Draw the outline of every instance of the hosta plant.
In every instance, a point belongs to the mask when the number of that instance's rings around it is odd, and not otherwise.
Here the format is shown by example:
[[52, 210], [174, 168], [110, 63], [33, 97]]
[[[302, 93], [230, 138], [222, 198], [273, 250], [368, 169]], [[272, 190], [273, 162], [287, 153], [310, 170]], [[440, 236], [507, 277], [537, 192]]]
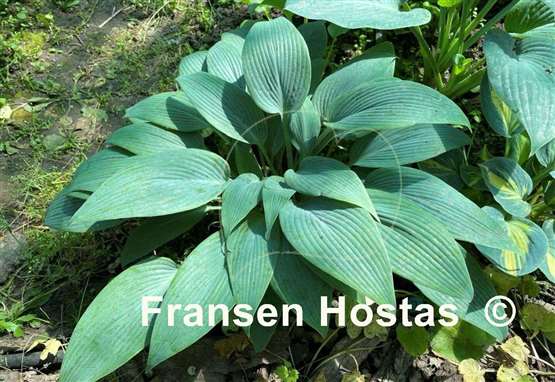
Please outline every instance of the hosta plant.
[[[395, 55], [391, 44], [378, 45], [325, 78], [326, 26], [321, 22], [306, 23], [297, 28], [285, 18], [248, 24], [227, 34], [207, 52], [198, 52], [184, 58], [179, 67], [178, 91], [153, 95], [126, 111], [131, 124], [113, 133], [102, 150], [81, 165], [70, 184], [60, 193], [49, 208], [46, 223], [54, 229], [77, 232], [106, 229], [131, 219], [139, 221], [122, 252], [122, 263], [128, 267], [102, 290], [81, 318], [73, 334], [61, 372], [61, 381], [95, 381], [116, 369], [147, 347], [149, 370], [206, 335], [218, 321], [197, 326], [183, 326], [179, 316], [174, 326], [168, 326], [168, 304], [226, 305], [247, 304], [256, 309], [264, 300], [303, 305], [305, 323], [324, 336], [328, 328], [320, 327], [320, 298], [338, 291], [364, 302], [366, 296], [377, 303], [395, 304], [394, 274], [414, 283], [426, 298], [437, 304], [454, 303], [461, 318], [501, 340], [508, 332], [490, 324], [484, 319], [484, 306], [496, 290], [461, 243], [470, 243], [498, 250], [516, 250], [502, 223], [440, 179], [411, 165], [470, 143], [463, 130], [470, 123], [458, 106], [439, 92], [420, 84], [395, 78]], [[201, 220], [210, 227], [219, 227], [178, 264], [167, 258], [150, 256], [154, 249], [184, 233]], [[141, 326], [141, 299], [145, 296], [164, 296], [159, 317]], [[265, 328], [254, 324], [244, 330], [258, 350], [263, 349], [275, 328]]]
[[486, 35], [484, 51], [488, 66], [487, 74], [482, 83], [481, 96], [484, 115], [495, 133], [505, 138], [505, 156], [491, 158], [480, 164], [484, 189], [491, 192], [497, 208], [486, 207], [488, 213], [505, 225], [511, 239], [518, 247], [517, 251], [502, 251], [479, 245], [479, 250], [502, 270], [516, 276], [528, 274], [540, 269], [550, 281], [555, 281], [555, 269], [553, 237], [555, 156], [555, 35], [555, 2], [548, 0], [526, 0], [519, 3], [507, 16], [503, 30], [495, 30]]

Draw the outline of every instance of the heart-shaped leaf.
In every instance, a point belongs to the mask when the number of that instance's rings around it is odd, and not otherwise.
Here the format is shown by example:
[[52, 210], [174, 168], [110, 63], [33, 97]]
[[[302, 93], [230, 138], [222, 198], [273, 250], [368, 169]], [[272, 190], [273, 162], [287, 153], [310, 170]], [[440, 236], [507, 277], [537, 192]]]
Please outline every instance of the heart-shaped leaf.
[[480, 165], [484, 181], [497, 202], [508, 212], [513, 215], [519, 217], [525, 217], [529, 215], [531, 207], [524, 199], [529, 196], [533, 189], [533, 183], [531, 178], [526, 171], [513, 160], [500, 157], [491, 159]]
[[273, 269], [279, 258], [280, 244], [278, 235], [272, 235], [268, 241], [265, 237], [266, 229], [263, 216], [258, 213], [254, 213], [232, 233], [227, 241], [227, 245], [229, 252], [226, 257], [228, 273], [234, 299], [237, 304], [246, 304], [256, 310], [265, 295], [273, 274]]
[[349, 132], [360, 131], [372, 131], [408, 127], [419, 124], [448, 124], [469, 126], [469, 122], [463, 112], [453, 101], [436, 91], [424, 85], [418, 83], [391, 78], [392, 79], [382, 79], [365, 83], [346, 93], [332, 103], [326, 125], [337, 130], [345, 130]]
[[309, 155], [316, 144], [321, 128], [320, 116], [311, 101], [307, 98], [301, 109], [291, 115], [289, 127], [292, 143], [295, 148], [300, 151], [301, 157]]
[[386, 131], [369, 136], [356, 142], [351, 151], [351, 163], [355, 166], [376, 168], [395, 167], [418, 162], [435, 157], [449, 151], [471, 143], [470, 139], [463, 132], [448, 125], [418, 125], [407, 128]]
[[386, 30], [390, 30], [427, 24], [431, 19], [431, 15], [427, 10], [420, 8], [404, 11], [400, 10], [403, 0], [346, 0], [342, 1], [332, 0], [287, 0], [285, 9], [308, 19], [325, 20], [349, 29], [368, 28]]
[[[222, 320], [222, 314], [220, 310], [215, 311], [215, 321], [210, 326], [208, 306], [222, 304], [232, 309], [234, 302], [225, 265], [224, 245], [220, 240], [220, 233], [214, 233], [196, 247], [179, 268], [168, 288], [161, 306], [161, 313], [157, 316], [152, 333], [147, 364], [149, 370], [179, 352], [190, 346], [207, 333]], [[191, 314], [193, 308], [185, 309], [189, 304], [202, 307], [202, 321], [200, 325], [183, 325], [183, 314]], [[174, 326], [168, 326], [168, 304], [181, 304], [180, 310], [174, 314], [175, 322]], [[138, 306], [134, 300], [134, 304]]]
[[313, 101], [316, 108], [324, 118], [329, 118], [330, 114], [330, 108], [336, 99], [363, 83], [381, 78], [389, 78], [394, 76], [396, 58], [393, 46], [389, 41], [375, 46], [368, 50], [361, 56], [345, 65], [322, 81], [315, 91]]
[[488, 77], [492, 88], [496, 93], [513, 111], [517, 113], [520, 121], [530, 136], [532, 145], [532, 153], [534, 154], [543, 146], [555, 138], [555, 130], [552, 126], [552, 122], [555, 118], [555, 76], [554, 72], [555, 52], [555, 45], [552, 41], [538, 38], [525, 38], [517, 40], [505, 32], [497, 30], [489, 33], [486, 38], [485, 48], [488, 70]]
[[397, 193], [409, 199], [434, 216], [456, 239], [478, 244], [486, 245], [496, 248], [513, 248], [513, 244], [506, 236], [504, 225], [491, 217], [470, 200], [453, 188], [435, 176], [417, 169], [401, 167], [397, 169], [383, 169], [372, 172], [367, 178], [365, 183], [368, 188]]
[[197, 208], [207, 203], [215, 198], [222, 192], [229, 177], [229, 168], [224, 159], [208, 151], [194, 149], [168, 151], [158, 155], [140, 156], [140, 160], [136, 161], [104, 182], [88, 199], [71, 220], [77, 223], [86, 223], [93, 224], [98, 221], [132, 217], [147, 217], [167, 215]]
[[478, 245], [477, 246], [481, 253], [494, 263], [498, 268], [507, 273], [514, 276], [521, 276], [531, 273], [537, 269], [545, 259], [548, 249], [548, 240], [543, 230], [530, 220], [515, 217], [505, 223], [503, 214], [494, 208], [490, 207], [484, 207], [483, 210], [497, 220], [506, 224], [506, 231], [508, 235], [518, 249], [517, 251], [501, 250]]
[[230, 83], [235, 84], [240, 88], [244, 89], [246, 84], [244, 78], [242, 64], [242, 54], [244, 43], [244, 39], [235, 35], [229, 35], [228, 37], [216, 43], [209, 51], [207, 58], [207, 71], [212, 74]]
[[189, 100], [183, 92], [168, 92], [154, 95], [141, 101], [130, 108], [126, 112], [126, 117], [133, 122], [147, 122], [172, 130], [178, 130], [186, 132], [194, 132], [211, 127], [206, 121], [191, 104]]
[[248, 95], [238, 87], [208, 73], [198, 73], [186, 76], [179, 77], [177, 81], [185, 90], [195, 108], [215, 129], [236, 140], [246, 143], [262, 143], [266, 140], [265, 116]]
[[107, 140], [106, 143], [122, 148], [137, 155], [154, 154], [169, 150], [173, 150], [183, 148], [204, 148], [203, 140], [201, 135], [196, 133], [183, 133], [168, 131], [146, 123], [136, 123], [116, 130]]
[[[97, 296], [84, 313], [73, 332], [62, 366], [60, 381], [66, 382], [81, 381], [96, 381], [109, 374], [134, 357], [148, 344], [150, 332], [153, 324], [143, 326], [141, 321], [142, 299], [146, 296], [163, 296], [176, 273], [176, 267], [172, 260], [164, 258], [153, 258], [130, 268], [113, 279]], [[150, 308], [156, 308], [155, 304], [151, 304]]]
[[303, 37], [293, 24], [285, 18], [281, 17], [271, 21], [259, 22], [254, 25], [247, 36], [243, 52], [243, 67], [249, 92], [258, 106], [265, 111], [272, 114], [278, 113], [282, 115], [299, 110], [302, 106], [309, 92], [311, 81], [311, 66], [309, 50]]
[[[446, 229], [430, 214], [409, 200], [398, 195], [376, 190], [369, 190], [370, 195], [375, 204], [381, 224], [380, 228], [394, 272], [402, 277], [421, 285], [461, 299], [470, 301], [473, 295], [472, 286], [463, 255], [460, 250], [459, 246]], [[431, 278], [431, 273], [436, 276]]]
[[378, 303], [395, 304], [391, 266], [387, 256], [387, 252], [375, 221], [364, 209], [328, 199], [316, 198], [306, 201], [298, 206], [290, 201], [280, 214], [280, 223], [284, 234], [293, 247], [308, 261], [316, 267]]

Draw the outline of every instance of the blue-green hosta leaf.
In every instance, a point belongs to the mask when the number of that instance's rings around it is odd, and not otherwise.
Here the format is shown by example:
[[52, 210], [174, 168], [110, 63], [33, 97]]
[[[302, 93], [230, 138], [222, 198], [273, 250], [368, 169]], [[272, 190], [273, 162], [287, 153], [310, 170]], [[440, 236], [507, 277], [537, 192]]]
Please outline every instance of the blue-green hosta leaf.
[[555, 0], [521, 0], [511, 11], [505, 18], [504, 25], [507, 32], [520, 34], [528, 32], [534, 29], [554, 24], [555, 22]]
[[250, 173], [242, 174], [227, 185], [222, 195], [222, 200], [221, 221], [222, 227], [225, 237], [228, 237], [231, 233], [247, 216], [259, 203], [263, 184], [257, 176]]
[[[168, 289], [161, 306], [161, 313], [155, 321], [150, 343], [147, 368], [150, 369], [193, 344], [211, 330], [208, 319], [208, 309], [210, 305], [224, 304], [231, 309], [234, 303], [226, 268], [223, 248], [224, 244], [220, 240], [220, 233], [214, 233], [200, 244], [185, 260], [178, 270]], [[202, 326], [187, 326], [182, 323], [183, 309], [188, 305], [199, 304], [202, 308]], [[182, 309], [175, 314], [175, 326], [168, 326], [168, 304], [182, 304]], [[215, 326], [222, 319], [221, 312], [217, 309]], [[187, 310], [185, 314], [191, 314], [192, 310]]]
[[[464, 320], [485, 331], [500, 341], [507, 337], [508, 333], [508, 327], [500, 327], [492, 325], [486, 318], [485, 309], [488, 301], [492, 298], [498, 295], [493, 284], [488, 277], [483, 271], [479, 263], [461, 247], [461, 251], [465, 254], [467, 268], [472, 282], [474, 294], [472, 301], [455, 298], [440, 291], [416, 284], [423, 294], [436, 304], [440, 306], [444, 304], [452, 304], [457, 307], [456, 314]], [[497, 306], [497, 313], [500, 318], [503, 314], [503, 310], [498, 304], [489, 304], [489, 317], [495, 317], [493, 309]]]
[[539, 226], [529, 220], [516, 217], [506, 222], [502, 213], [491, 207], [485, 207], [482, 209], [491, 216], [506, 225], [506, 232], [517, 248], [516, 251], [503, 250], [477, 245], [480, 252], [496, 265], [500, 269], [505, 272], [514, 276], [520, 276], [528, 274], [534, 271], [541, 265], [545, 258], [548, 248], [548, 242], [545, 234]]
[[287, 186], [283, 178], [275, 176], [264, 179], [264, 183], [262, 191], [263, 206], [266, 226], [266, 237], [268, 239], [281, 210], [288, 204], [295, 192], [295, 191]]
[[45, 225], [53, 229], [61, 231], [82, 233], [88, 230], [94, 231], [107, 229], [117, 225], [122, 221], [119, 220], [108, 221], [102, 222], [98, 222], [91, 227], [90, 224], [85, 224], [73, 223], [71, 220], [73, 216], [83, 204], [84, 200], [71, 196], [71, 191], [66, 188], [58, 194], [50, 204], [46, 212]]
[[301, 108], [309, 92], [311, 81], [311, 65], [308, 47], [300, 32], [285, 18], [281, 17], [271, 21], [259, 22], [254, 25], [247, 36], [243, 52], [243, 67], [249, 92], [258, 106], [265, 111], [272, 114], [278, 113], [282, 115], [296, 111]]
[[241, 89], [245, 89], [245, 83], [242, 65], [242, 54], [244, 42], [244, 39], [235, 35], [230, 35], [225, 39], [223, 39], [210, 48], [207, 59], [207, 71], [211, 74], [216, 76], [230, 83], [235, 84]]
[[381, 132], [364, 139], [359, 140], [351, 151], [351, 163], [356, 166], [373, 168], [394, 167], [418, 162], [435, 157], [446, 152], [465, 145], [470, 144], [470, 140], [466, 134], [459, 130], [447, 125], [418, 125], [412, 127]]
[[309, 94], [313, 94], [320, 82], [321, 82], [327, 67], [327, 60], [322, 58], [316, 58], [311, 60], [311, 69], [312, 73], [310, 89]]
[[499, 157], [488, 160], [480, 165], [484, 181], [497, 202], [504, 208], [504, 210], [517, 217], [525, 217], [529, 215], [531, 207], [524, 199], [529, 196], [533, 189], [533, 183], [531, 178], [526, 171], [513, 160], [505, 158]]
[[72, 182], [68, 187], [68, 191], [84, 191], [93, 192], [101, 186], [105, 181], [118, 172], [126, 168], [135, 158], [125, 151], [117, 148], [107, 148], [96, 153], [80, 165], [75, 172]]
[[301, 34], [305, 40], [308, 47], [311, 59], [323, 58], [326, 52], [328, 39], [328, 35], [325, 23], [321, 21], [316, 21], [302, 24], [298, 29]]
[[139, 226], [131, 231], [127, 239], [124, 247], [120, 255], [120, 261], [124, 267], [144, 257], [159, 247], [188, 231], [198, 223], [205, 215], [207, 207], [203, 206], [193, 210], [170, 215], [151, 218], [141, 222]]
[[508, 138], [512, 135], [518, 133], [522, 128], [517, 116], [501, 98], [496, 93], [490, 86], [487, 76], [484, 76], [481, 84], [480, 91], [482, 111], [490, 127], [498, 134], [504, 137]]
[[544, 167], [555, 166], [555, 139], [549, 143], [541, 148], [536, 155], [538, 160]]
[[427, 10], [420, 8], [404, 11], [400, 10], [403, 0], [346, 0], [342, 1], [332, 0], [287, 0], [285, 9], [308, 19], [325, 20], [349, 29], [370, 28], [384, 30], [391, 30], [427, 24], [431, 19], [431, 15]]
[[433, 89], [418, 83], [391, 78], [392, 79], [381, 79], [363, 84], [335, 100], [331, 105], [326, 125], [336, 130], [359, 131], [370, 131], [408, 127], [419, 124], [448, 124], [469, 126], [469, 121], [462, 111], [453, 101]]
[[434, 216], [438, 221], [443, 223], [452, 236], [456, 239], [478, 244], [501, 248], [512, 248], [513, 244], [506, 236], [504, 226], [483, 211], [479, 207], [456, 190], [438, 178], [417, 169], [401, 167], [397, 169], [383, 169], [372, 172], [365, 181], [366, 187], [399, 194], [411, 200]]
[[534, 154], [543, 146], [555, 138], [555, 129], [553, 129], [552, 122], [555, 118], [555, 76], [554, 72], [555, 54], [555, 45], [552, 41], [536, 38], [525, 38], [517, 41], [503, 31], [495, 30], [486, 35], [485, 50], [488, 68], [488, 76], [491, 86], [496, 93], [511, 109], [517, 113], [520, 121], [530, 136], [532, 145], [532, 153]]
[[321, 130], [321, 125], [320, 116], [311, 101], [307, 98], [301, 109], [291, 115], [289, 128], [293, 146], [301, 152], [301, 158], [311, 154], [311, 150], [314, 148]]
[[262, 214], [254, 213], [232, 233], [227, 241], [228, 252], [226, 258], [229, 277], [235, 303], [240, 304], [247, 304], [254, 309], [258, 307], [267, 290], [273, 275], [274, 266], [279, 257], [280, 248], [278, 235], [271, 235], [270, 239], [265, 239], [266, 228]]
[[304, 258], [318, 268], [378, 303], [394, 304], [395, 300], [393, 287], [392, 270], [383, 241], [376, 223], [370, 215], [364, 209], [344, 203], [322, 198], [314, 198], [297, 206], [291, 201], [282, 210], [279, 217], [282, 230], [288, 241]]
[[149, 217], [166, 215], [194, 209], [204, 205], [214, 199], [222, 192], [229, 177], [229, 168], [224, 159], [208, 151], [195, 149], [169, 151], [156, 155], [136, 157], [141, 161], [136, 161], [104, 182], [87, 200], [71, 220], [75, 223], [86, 223], [93, 224], [98, 221], [132, 217]]
[[111, 145], [117, 146], [137, 155], [154, 154], [169, 150], [173, 150], [183, 148], [203, 148], [203, 140], [201, 135], [196, 133], [183, 133], [168, 131], [146, 123], [139, 122], [122, 128], [117, 130], [110, 136], [106, 142]]
[[299, 253], [298, 253], [284, 240], [287, 245], [279, 255], [279, 261], [274, 270], [273, 278], [271, 282], [271, 287], [286, 304], [298, 304], [302, 306], [304, 321], [317, 331], [323, 336], [325, 336], [328, 328], [320, 326], [321, 310], [321, 297], [326, 296], [330, 299], [333, 293], [333, 288], [322, 280], [317, 274], [313, 272]]
[[126, 112], [126, 117], [133, 122], [148, 122], [170, 130], [178, 130], [186, 132], [194, 132], [211, 127], [192, 105], [184, 93], [179, 92], [171, 92], [161, 93], [147, 98], [130, 107]]
[[363, 83], [381, 78], [388, 78], [393, 77], [395, 69], [395, 63], [396, 59], [393, 44], [386, 42], [375, 46], [366, 51], [362, 56], [350, 62], [323, 80], [317, 88], [314, 94], [313, 102], [316, 108], [323, 117], [327, 119], [330, 115], [330, 108], [334, 101], [346, 93]]
[[266, 138], [266, 132], [263, 113], [246, 93], [237, 87], [219, 78], [207, 73], [199, 73], [191, 75], [179, 77], [178, 82], [186, 91], [196, 109], [215, 129], [236, 140], [246, 143], [263, 143]]
[[459, 246], [444, 226], [430, 214], [409, 200], [401, 196], [377, 190], [369, 190], [369, 194], [374, 202], [381, 223], [379, 227], [387, 249], [393, 272], [413, 282], [455, 297], [470, 301], [473, 295], [472, 286], [463, 255], [460, 250]]
[[150, 326], [142, 326], [141, 316], [142, 298], [146, 296], [162, 296], [166, 291], [176, 272], [176, 267], [172, 260], [164, 258], [153, 258], [130, 268], [113, 279], [97, 296], [82, 316], [72, 335], [62, 367], [60, 381], [66, 382], [81, 381], [96, 381], [109, 374], [130, 360], [142, 350], [148, 342], [152, 321]]
[[[277, 323], [269, 327], [262, 326], [257, 320], [254, 320], [253, 324], [249, 327], [248, 334], [249, 339], [253, 345], [255, 352], [260, 353], [268, 346], [278, 326], [281, 315], [280, 309], [278, 309]], [[269, 304], [275, 307], [280, 307], [283, 303], [273, 290], [269, 288], [260, 305]]]
[[542, 227], [548, 241], [548, 251], [543, 262], [540, 267], [541, 270], [548, 279], [553, 283], [555, 283], [555, 234], [554, 219], [549, 220], [545, 221]]
[[190, 54], [184, 57], [181, 61], [179, 65], [179, 76], [192, 74], [204, 71], [207, 71], [206, 64], [208, 53], [207, 51], [199, 51]]
[[464, 187], [464, 181], [461, 175], [461, 169], [465, 163], [465, 155], [462, 149], [455, 149], [447, 152], [435, 158], [420, 162], [417, 165], [419, 169], [428, 173], [442, 180], [455, 189], [461, 191]]
[[334, 159], [314, 156], [305, 158], [300, 165], [298, 171], [288, 170], [285, 174], [285, 181], [287, 185], [299, 193], [312, 196], [321, 196], [349, 203], [364, 208], [373, 215], [376, 216], [375, 210], [362, 182], [356, 173], [344, 164]]

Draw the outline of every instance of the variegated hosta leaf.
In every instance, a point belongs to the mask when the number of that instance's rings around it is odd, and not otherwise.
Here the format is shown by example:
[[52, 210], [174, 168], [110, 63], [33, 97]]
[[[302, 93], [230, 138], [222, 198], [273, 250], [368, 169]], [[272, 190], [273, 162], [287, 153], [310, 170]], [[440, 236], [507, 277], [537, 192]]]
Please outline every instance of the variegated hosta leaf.
[[137, 156], [135, 161], [123, 170], [115, 174], [102, 184], [87, 200], [74, 216], [72, 222], [92, 225], [96, 222], [121, 218], [162, 216], [194, 209], [204, 205], [214, 199], [222, 192], [229, 177], [229, 167], [225, 160], [217, 155], [208, 151], [195, 149], [168, 151], [157, 155]]
[[[436, 304], [440, 306], [444, 304], [452, 304], [457, 307], [456, 314], [464, 320], [481, 329], [493, 336], [500, 341], [507, 337], [508, 333], [508, 326], [501, 327], [493, 325], [490, 321], [486, 319], [485, 309], [489, 300], [498, 295], [497, 291], [489, 278], [483, 271], [479, 263], [460, 246], [461, 251], [465, 256], [467, 268], [471, 279], [474, 293], [472, 301], [455, 298], [440, 291], [416, 284], [423, 294]], [[498, 304], [489, 304], [489, 317], [496, 317], [495, 314], [499, 317], [503, 317], [504, 309]]]
[[292, 143], [295, 148], [300, 151], [301, 157], [309, 155], [316, 144], [321, 128], [320, 116], [316, 110], [311, 100], [307, 98], [301, 109], [291, 115], [289, 127]]
[[420, 8], [405, 11], [401, 10], [403, 0], [345, 0], [341, 1], [333, 0], [286, 0], [285, 9], [308, 19], [325, 20], [348, 29], [369, 28], [384, 30], [390, 30], [427, 24], [431, 19], [431, 15], [427, 10]]
[[381, 132], [357, 141], [351, 151], [351, 163], [355, 166], [376, 168], [391, 167], [414, 163], [435, 157], [448, 151], [470, 144], [470, 140], [466, 134], [459, 130], [447, 125], [418, 125], [410, 127]]
[[287, 186], [284, 179], [281, 177], [273, 176], [265, 179], [262, 191], [262, 195], [265, 221], [266, 225], [266, 238], [270, 238], [270, 234], [282, 208], [286, 206], [296, 191]]
[[159, 247], [183, 234], [188, 231], [198, 223], [206, 215], [206, 207], [204, 206], [193, 210], [170, 215], [151, 218], [141, 222], [139, 226], [131, 231], [127, 239], [119, 258], [124, 267], [141, 259]]
[[282, 251], [279, 255], [279, 262], [275, 268], [271, 283], [271, 287], [284, 302], [288, 304], [298, 304], [302, 306], [304, 321], [317, 331], [323, 336], [325, 336], [328, 328], [320, 326], [321, 312], [321, 297], [326, 296], [330, 299], [333, 293], [333, 288], [322, 280], [306, 263], [302, 256], [292, 248], [286, 240], [283, 240], [286, 245], [282, 247]]
[[[223, 250], [224, 245], [220, 240], [220, 233], [214, 233], [196, 247], [179, 268], [167, 290], [161, 308], [161, 313], [157, 316], [151, 336], [147, 366], [148, 370], [193, 344], [211, 330], [213, 327], [209, 325], [209, 305], [224, 304], [232, 310], [234, 303], [225, 263], [225, 256]], [[202, 309], [202, 326], [183, 325], [183, 314], [191, 314], [192, 310], [183, 311], [187, 305], [200, 305]], [[168, 304], [181, 304], [182, 309], [175, 313], [175, 326], [168, 326]], [[216, 325], [222, 320], [222, 314], [220, 310], [215, 310], [216, 321], [212, 324]], [[133, 301], [136, 306], [140, 306], [137, 302]], [[133, 318], [133, 322], [141, 322]], [[121, 297], [127, 302], [127, 297]]]
[[393, 272], [413, 282], [441, 292], [457, 298], [470, 301], [473, 295], [472, 286], [463, 255], [457, 243], [445, 228], [430, 214], [409, 200], [397, 194], [393, 194], [377, 190], [369, 190], [369, 194], [374, 202], [381, 223], [379, 227], [387, 249]]
[[540, 267], [545, 276], [553, 283], [555, 283], [555, 229], [554, 225], [555, 221], [552, 219], [545, 221], [542, 228], [547, 238], [548, 242], [548, 250], [545, 258]]
[[[144, 327], [141, 320], [142, 298], [146, 296], [163, 296], [176, 273], [176, 266], [172, 260], [164, 258], [153, 258], [130, 268], [116, 277], [100, 292], [89, 306], [79, 321], [72, 335], [62, 366], [60, 381], [66, 382], [81, 381], [96, 381], [109, 374], [130, 360], [142, 350], [148, 343], [153, 323]], [[155, 308], [156, 304], [152, 303], [150, 308]]]
[[[501, 250], [478, 245], [477, 247], [483, 255], [484, 255], [500, 269], [505, 272], [514, 276], [521, 276], [535, 271], [542, 263], [545, 259], [546, 254], [548, 250], [548, 242], [545, 234], [539, 226], [529, 220], [516, 217], [506, 222], [506, 232], [518, 249], [517, 251]], [[504, 222], [504, 217], [502, 213], [494, 208], [490, 207], [484, 207], [483, 210], [498, 221]]]
[[488, 68], [488, 77], [492, 88], [496, 93], [508, 106], [512, 110], [517, 113], [520, 121], [530, 136], [532, 145], [532, 154], [536, 153], [540, 148], [555, 138], [555, 131], [552, 124], [555, 117], [555, 45], [553, 41], [537, 38], [514, 39], [508, 34], [498, 29], [489, 33], [486, 38], [485, 49]]
[[284, 17], [280, 17], [271, 21], [259, 22], [254, 25], [247, 36], [243, 52], [243, 68], [250, 95], [259, 107], [265, 111], [272, 114], [278, 113], [282, 115], [300, 110], [309, 92], [311, 81], [311, 66], [309, 50], [303, 37], [293, 24]]
[[375, 210], [362, 182], [356, 173], [344, 164], [334, 159], [314, 156], [305, 158], [301, 163], [297, 171], [290, 169], [285, 173], [285, 181], [287, 185], [299, 193], [312, 196], [323, 196], [328, 198], [346, 202], [364, 208], [373, 215], [376, 216]]
[[189, 98], [181, 91], [156, 94], [141, 101], [128, 109], [125, 116], [133, 122], [148, 122], [170, 130], [178, 130], [186, 132], [194, 132], [211, 127], [206, 121], [191, 104]]
[[332, 74], [324, 79], [318, 86], [314, 94], [313, 102], [316, 108], [325, 119], [329, 119], [331, 106], [335, 100], [363, 83], [381, 78], [390, 78], [394, 76], [396, 58], [393, 46], [390, 42], [385, 42], [369, 49], [361, 56], [348, 63]]
[[511, 11], [505, 18], [504, 25], [507, 32], [519, 34], [525, 33], [537, 28], [543, 27], [555, 24], [555, 0], [521, 0]]
[[482, 111], [490, 127], [498, 134], [508, 138], [522, 130], [523, 127], [520, 123], [516, 114], [508, 106], [496, 93], [490, 86], [487, 76], [484, 77], [481, 84], [480, 91]]
[[184, 148], [204, 148], [203, 140], [201, 135], [197, 133], [182, 133], [177, 131], [173, 132], [145, 123], [140, 122], [116, 130], [107, 140], [106, 143], [117, 146], [137, 155], [154, 154], [169, 150]]
[[242, 64], [242, 53], [245, 39], [235, 35], [229, 35], [227, 38], [223, 39], [217, 43], [209, 50], [206, 63], [208, 72], [228, 82], [237, 85], [240, 89], [245, 89], [246, 84], [244, 78]]
[[504, 210], [517, 217], [524, 217], [528, 216], [531, 210], [531, 206], [524, 200], [529, 196], [533, 189], [533, 183], [531, 178], [526, 171], [513, 160], [500, 157], [491, 159], [480, 165], [484, 181], [497, 202], [504, 208]]
[[279, 217], [282, 230], [288, 241], [305, 259], [324, 272], [380, 304], [394, 304], [395, 300], [393, 285], [392, 271], [385, 247], [376, 223], [366, 210], [344, 203], [322, 198], [315, 198], [297, 205], [290, 201], [282, 210]]
[[409, 199], [425, 210], [432, 214], [452, 235], [456, 239], [503, 249], [513, 247], [512, 243], [506, 236], [504, 225], [489, 216], [470, 200], [453, 188], [438, 178], [432, 175], [417, 169], [401, 167], [396, 169], [383, 169], [372, 172], [367, 178], [365, 183], [368, 188], [380, 190], [398, 194]]
[[325, 125], [334, 129], [347, 132], [366, 131], [373, 131], [408, 127], [419, 124], [448, 124], [469, 126], [469, 121], [462, 111], [453, 101], [431, 88], [415, 82], [399, 80], [395, 78], [383, 79], [365, 83], [339, 97], [331, 104], [329, 114]]
[[259, 203], [263, 184], [257, 176], [250, 173], [242, 174], [227, 185], [222, 195], [221, 225], [225, 236], [228, 237], [235, 228]]
[[[226, 255], [226, 260], [230, 283], [235, 303], [240, 304], [247, 304], [256, 310], [265, 294], [273, 275], [273, 269], [279, 260], [280, 244], [279, 235], [274, 232], [269, 239], [265, 239], [266, 228], [262, 214], [253, 212], [230, 236], [226, 243], [228, 251]], [[248, 327], [245, 332], [249, 333]]]
[[241, 142], [262, 144], [266, 138], [265, 115], [256, 105], [246, 92], [220, 78], [207, 73], [198, 73], [186, 76], [179, 77], [177, 81], [185, 90], [192, 103], [198, 111], [215, 129], [232, 138]]
[[208, 55], [208, 51], [199, 51], [190, 54], [184, 57], [181, 61], [179, 65], [179, 76], [192, 74], [204, 71], [207, 71], [206, 60]]

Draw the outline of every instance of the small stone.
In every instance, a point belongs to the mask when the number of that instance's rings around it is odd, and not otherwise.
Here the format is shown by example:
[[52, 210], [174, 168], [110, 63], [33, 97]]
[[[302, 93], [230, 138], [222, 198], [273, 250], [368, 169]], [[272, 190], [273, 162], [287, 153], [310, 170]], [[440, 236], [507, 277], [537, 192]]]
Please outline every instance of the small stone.
[[22, 235], [7, 233], [0, 242], [0, 284], [4, 283], [15, 269], [21, 258], [21, 256], [26, 246], [25, 238]]

